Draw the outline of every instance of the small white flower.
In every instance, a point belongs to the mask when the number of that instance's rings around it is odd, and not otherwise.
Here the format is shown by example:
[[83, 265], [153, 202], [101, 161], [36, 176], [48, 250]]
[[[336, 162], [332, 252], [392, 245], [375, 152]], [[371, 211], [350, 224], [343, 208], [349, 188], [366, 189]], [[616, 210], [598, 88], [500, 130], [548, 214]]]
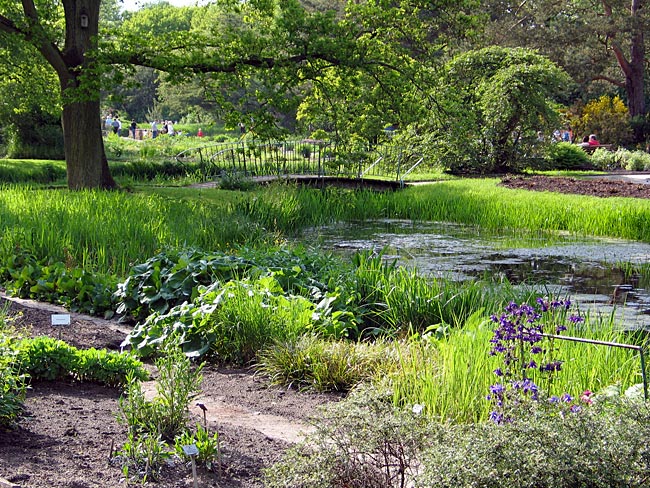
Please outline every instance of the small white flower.
[[414, 404], [412, 408], [412, 412], [416, 415], [421, 415], [421, 414], [424, 409], [424, 405], [420, 404]]

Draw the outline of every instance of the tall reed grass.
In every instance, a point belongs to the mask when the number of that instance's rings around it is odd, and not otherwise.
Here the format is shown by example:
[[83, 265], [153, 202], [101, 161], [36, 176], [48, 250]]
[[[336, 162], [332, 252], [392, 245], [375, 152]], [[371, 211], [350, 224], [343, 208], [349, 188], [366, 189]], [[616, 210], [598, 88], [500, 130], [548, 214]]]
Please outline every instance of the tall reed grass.
[[[395, 403], [406, 406], [423, 405], [427, 414], [436, 418], [458, 422], [479, 422], [487, 419], [493, 406], [486, 399], [490, 386], [498, 381], [493, 371], [502, 365], [499, 358], [490, 355], [492, 332], [492, 323], [479, 311], [469, 318], [464, 327], [451, 330], [445, 338], [415, 341], [401, 346], [401, 369], [388, 380]], [[568, 393], [577, 398], [585, 389], [597, 392], [613, 384], [622, 390], [641, 382], [639, 355], [625, 349], [556, 340], [556, 357], [563, 361], [562, 370], [554, 380], [550, 394], [560, 395]], [[626, 341], [625, 333], [615, 328], [610, 322], [609, 327], [594, 326], [587, 321], [582, 324], [570, 327], [563, 335], [622, 343]]]
[[142, 261], [167, 247], [193, 246], [205, 249], [227, 249], [238, 244], [264, 242], [270, 235], [257, 224], [244, 218], [232, 218], [231, 213], [217, 205], [194, 201], [180, 201], [143, 194], [130, 194], [118, 192], [56, 192], [17, 187], [4, 187], [0, 192], [0, 227], [3, 249], [15, 247], [35, 253], [38, 258], [65, 262], [70, 265], [125, 276], [132, 264]]
[[650, 201], [628, 198], [601, 198], [586, 196], [516, 190], [499, 187], [497, 179], [472, 179], [466, 180], [443, 181], [427, 185], [420, 185], [398, 192], [347, 191], [334, 189], [317, 191], [286, 186], [280, 192], [275, 186], [256, 194], [255, 198], [243, 199], [236, 209], [265, 225], [286, 232], [296, 232], [305, 227], [321, 225], [333, 222], [383, 218], [411, 219], [417, 221], [443, 221], [460, 223], [491, 229], [565, 231], [582, 235], [607, 236], [650, 242]]

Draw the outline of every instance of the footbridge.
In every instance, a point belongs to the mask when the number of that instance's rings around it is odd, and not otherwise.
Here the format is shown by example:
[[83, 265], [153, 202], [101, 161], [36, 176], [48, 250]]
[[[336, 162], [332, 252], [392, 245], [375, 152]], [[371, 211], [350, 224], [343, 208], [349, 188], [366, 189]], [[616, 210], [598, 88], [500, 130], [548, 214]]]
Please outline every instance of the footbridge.
[[301, 182], [323, 184], [326, 180], [343, 184], [359, 184], [391, 187], [403, 187], [405, 177], [421, 164], [424, 159], [418, 153], [393, 146], [376, 146], [371, 149], [349, 148], [329, 142], [309, 139], [288, 141], [242, 141], [235, 143], [220, 143], [208, 144], [181, 152], [176, 157], [178, 164], [198, 166], [206, 180], [228, 175], [254, 178], [259, 181], [267, 181], [282, 178], [294, 179]]

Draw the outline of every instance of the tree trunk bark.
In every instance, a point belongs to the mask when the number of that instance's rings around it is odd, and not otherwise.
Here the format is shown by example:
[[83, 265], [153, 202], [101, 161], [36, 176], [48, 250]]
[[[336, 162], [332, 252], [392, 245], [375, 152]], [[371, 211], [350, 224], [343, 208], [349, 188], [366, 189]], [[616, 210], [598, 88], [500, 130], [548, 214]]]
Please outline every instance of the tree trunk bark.
[[99, 101], [84, 101], [64, 104], [62, 118], [66, 164], [67, 168], [68, 188], [72, 190], [77, 190], [93, 188], [108, 189], [116, 189], [117, 185], [111, 175], [105, 155], [101, 129]]

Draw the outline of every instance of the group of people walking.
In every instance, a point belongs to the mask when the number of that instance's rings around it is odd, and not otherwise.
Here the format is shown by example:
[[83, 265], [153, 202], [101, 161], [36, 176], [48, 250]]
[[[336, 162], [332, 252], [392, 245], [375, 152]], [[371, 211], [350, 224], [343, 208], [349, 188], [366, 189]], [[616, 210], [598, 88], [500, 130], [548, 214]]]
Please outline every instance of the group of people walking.
[[[119, 116], [109, 113], [104, 120], [104, 128], [107, 133], [111, 133], [120, 134], [123, 126]], [[133, 119], [129, 127], [130, 133], [129, 135], [134, 138], [136, 137], [136, 132], [137, 124]]]
[[[152, 138], [156, 138], [161, 134], [167, 134], [173, 136], [177, 134], [172, 121], [164, 120], [153, 120], [150, 124]], [[107, 134], [110, 133], [120, 134], [123, 126], [119, 116], [109, 112], [103, 120], [104, 129]], [[136, 139], [138, 125], [135, 120], [132, 120], [129, 126], [129, 137]], [[139, 138], [143, 138], [141, 134]]]
[[172, 121], [153, 120], [150, 124], [152, 133], [152, 138], [156, 138], [160, 134], [167, 134], [173, 136], [176, 134], [173, 123]]

